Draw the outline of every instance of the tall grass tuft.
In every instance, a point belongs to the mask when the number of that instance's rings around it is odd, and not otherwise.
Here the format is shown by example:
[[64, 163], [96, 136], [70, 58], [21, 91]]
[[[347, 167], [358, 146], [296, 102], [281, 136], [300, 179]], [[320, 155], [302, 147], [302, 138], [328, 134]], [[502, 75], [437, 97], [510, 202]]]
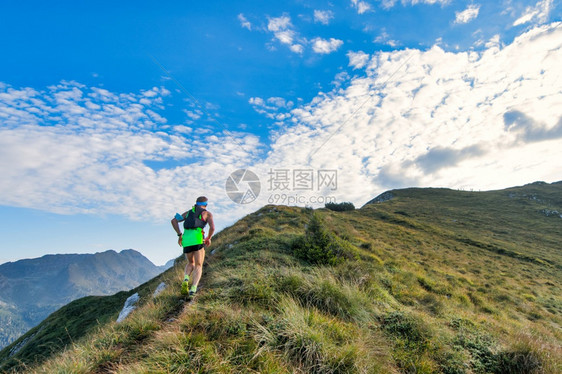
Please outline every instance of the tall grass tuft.
[[382, 349], [376, 348], [380, 341], [366, 329], [361, 329], [357, 326], [325, 315], [315, 308], [306, 308], [291, 298], [287, 297], [280, 302], [278, 317], [266, 324], [256, 322], [253, 334], [260, 347], [259, 353], [275, 351], [283, 355], [299, 372], [312, 373], [374, 373], [382, 371], [381, 367], [388, 363], [389, 355]]
[[339, 238], [331, 232], [326, 229], [319, 215], [314, 213], [308, 225], [305, 235], [299, 237], [293, 242], [292, 249], [295, 256], [312, 264], [329, 265], [333, 266], [341, 263], [348, 259], [357, 257], [357, 253], [351, 244]]

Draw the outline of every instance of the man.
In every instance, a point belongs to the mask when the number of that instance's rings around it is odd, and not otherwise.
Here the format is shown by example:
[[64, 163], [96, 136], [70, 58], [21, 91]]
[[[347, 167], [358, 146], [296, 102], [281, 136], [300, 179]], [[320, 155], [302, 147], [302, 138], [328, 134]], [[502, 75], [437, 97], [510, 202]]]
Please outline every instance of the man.
[[[206, 210], [208, 200], [204, 195], [197, 198], [195, 205], [192, 209], [186, 212], [181, 215], [177, 213], [175, 217], [170, 221], [179, 238], [177, 243], [183, 247], [183, 252], [187, 258], [188, 262], [185, 268], [184, 277], [181, 287], [181, 294], [188, 294], [188, 284], [191, 276], [192, 281], [192, 285], [189, 291], [189, 296], [193, 297], [197, 291], [197, 287], [202, 274], [202, 267], [205, 255], [205, 246], [211, 246], [211, 238], [214, 232], [215, 228], [212, 214]], [[203, 229], [209, 223], [209, 232], [206, 238]], [[184, 222], [184, 233], [181, 232], [178, 222]]]

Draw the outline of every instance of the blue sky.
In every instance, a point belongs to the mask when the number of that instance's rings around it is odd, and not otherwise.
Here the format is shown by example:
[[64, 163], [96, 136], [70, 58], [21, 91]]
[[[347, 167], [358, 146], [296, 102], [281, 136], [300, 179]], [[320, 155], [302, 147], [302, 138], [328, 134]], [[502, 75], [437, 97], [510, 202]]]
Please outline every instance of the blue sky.
[[[532, 1], [348, 0], [344, 1], [229, 2], [153, 1], [119, 2], [58, 2], [54, 5], [36, 1], [3, 2], [0, 7], [0, 161], [0, 263], [50, 253], [89, 252], [135, 248], [159, 265], [180, 253], [169, 221], [176, 211], [184, 212], [198, 195], [208, 195], [220, 229], [269, 202], [322, 206], [324, 200], [352, 201], [357, 207], [387, 189], [414, 186], [434, 186], [478, 190], [500, 188], [542, 180], [549, 182], [562, 180], [562, 79], [559, 66], [562, 62], [561, 3], [550, 0]], [[225, 193], [226, 178], [236, 169], [252, 169], [260, 178], [259, 198], [246, 204], [237, 204]], [[336, 172], [337, 184], [321, 184], [322, 175]], [[249, 188], [242, 180], [240, 190]]]

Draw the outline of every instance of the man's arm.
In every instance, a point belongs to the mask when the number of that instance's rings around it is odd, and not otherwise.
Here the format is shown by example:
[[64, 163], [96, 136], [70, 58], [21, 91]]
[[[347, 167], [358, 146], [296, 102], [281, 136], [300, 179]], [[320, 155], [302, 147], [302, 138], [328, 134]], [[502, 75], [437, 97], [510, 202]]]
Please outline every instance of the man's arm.
[[211, 238], [214, 233], [215, 229], [212, 213], [208, 212], [206, 212], [207, 214], [206, 220], [209, 225], [209, 232], [206, 239], [205, 240], [205, 244], [206, 246], [210, 246], [211, 244]]
[[187, 214], [187, 212], [186, 212], [182, 215], [180, 215], [176, 213], [176, 215], [171, 221], [171, 223], [179, 238], [178, 240], [178, 244], [181, 246], [182, 239], [182, 235], [178, 222], [183, 221], [185, 218]]

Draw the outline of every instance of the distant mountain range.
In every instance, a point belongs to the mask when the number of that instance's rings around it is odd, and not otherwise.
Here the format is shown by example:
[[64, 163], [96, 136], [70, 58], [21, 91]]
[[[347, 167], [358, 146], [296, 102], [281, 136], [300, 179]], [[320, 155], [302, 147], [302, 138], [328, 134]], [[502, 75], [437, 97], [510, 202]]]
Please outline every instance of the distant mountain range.
[[73, 300], [88, 295], [110, 295], [119, 291], [131, 289], [152, 278], [173, 265], [173, 260], [163, 266], [157, 266], [137, 251], [129, 249], [118, 253], [113, 250], [92, 254], [65, 254], [47, 255], [40, 258], [22, 260], [0, 264], [0, 348], [7, 345], [41, 321], [54, 311]]

